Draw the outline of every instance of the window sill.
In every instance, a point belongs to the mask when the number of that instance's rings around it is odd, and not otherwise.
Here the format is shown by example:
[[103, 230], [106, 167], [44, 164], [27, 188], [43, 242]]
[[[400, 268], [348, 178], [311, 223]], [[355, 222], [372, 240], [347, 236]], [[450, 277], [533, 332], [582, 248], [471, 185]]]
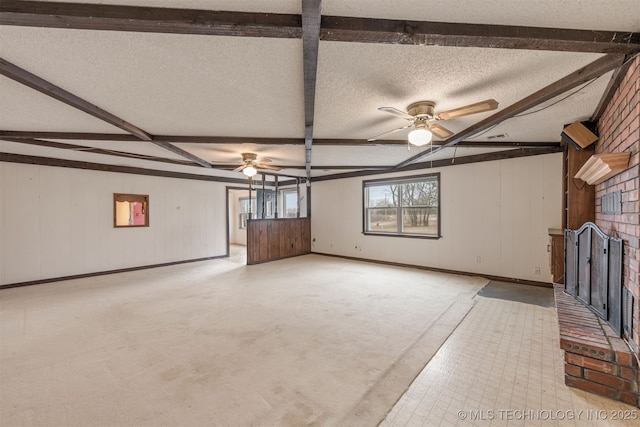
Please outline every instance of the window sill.
[[415, 238], [422, 239], [437, 240], [443, 237], [439, 235], [431, 235], [409, 234], [410, 233], [402, 234], [393, 233], [371, 232], [364, 232], [361, 234], [372, 236], [396, 237], [405, 238]]

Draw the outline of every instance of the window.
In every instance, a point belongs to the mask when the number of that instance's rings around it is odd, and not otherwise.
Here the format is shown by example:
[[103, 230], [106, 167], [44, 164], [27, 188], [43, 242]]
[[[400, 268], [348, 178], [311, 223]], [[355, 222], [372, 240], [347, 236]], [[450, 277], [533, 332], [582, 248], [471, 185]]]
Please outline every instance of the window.
[[256, 200], [248, 197], [244, 197], [239, 199], [239, 229], [247, 229], [247, 221], [252, 213], [255, 215], [256, 209]]
[[283, 206], [282, 213], [283, 211], [282, 218], [294, 218], [298, 216], [298, 194], [297, 189], [288, 189], [286, 190], [281, 190], [280, 192], [282, 196]]
[[118, 228], [123, 227], [149, 227], [149, 195], [121, 194], [114, 194], [114, 227]]
[[364, 234], [370, 234], [436, 238], [440, 238], [440, 212], [439, 208], [440, 194], [440, 173], [399, 179], [372, 180], [363, 182], [364, 200]]

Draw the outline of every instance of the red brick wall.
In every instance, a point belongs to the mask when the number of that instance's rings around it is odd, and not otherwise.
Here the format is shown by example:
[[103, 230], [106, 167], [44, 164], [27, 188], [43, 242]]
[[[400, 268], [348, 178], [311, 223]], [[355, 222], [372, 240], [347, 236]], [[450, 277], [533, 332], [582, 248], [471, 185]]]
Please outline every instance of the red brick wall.
[[[636, 345], [640, 344], [638, 325], [640, 321], [640, 249], [640, 204], [639, 200], [640, 180], [639, 174], [640, 164], [640, 58], [636, 58], [633, 62], [598, 123], [599, 138], [595, 147], [596, 153], [631, 152], [629, 168], [625, 171], [596, 186], [596, 224], [606, 233], [624, 240], [624, 263], [623, 280], [624, 286], [632, 292], [636, 299], [634, 314], [634, 329], [632, 339]], [[601, 198], [605, 193], [622, 190], [623, 211], [621, 215], [602, 215], [600, 208]]]

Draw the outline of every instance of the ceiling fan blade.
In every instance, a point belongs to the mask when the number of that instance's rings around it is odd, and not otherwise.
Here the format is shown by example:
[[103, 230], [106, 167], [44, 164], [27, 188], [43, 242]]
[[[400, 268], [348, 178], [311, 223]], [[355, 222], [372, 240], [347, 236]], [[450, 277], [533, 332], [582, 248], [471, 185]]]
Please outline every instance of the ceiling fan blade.
[[272, 162], [272, 159], [268, 158], [262, 158], [257, 161], [260, 163], [268, 163]]
[[493, 99], [490, 99], [483, 101], [455, 109], [444, 112], [439, 113], [437, 117], [440, 120], [447, 120], [468, 115], [489, 111], [494, 110], [498, 108], [498, 102]]
[[377, 140], [387, 135], [413, 126], [413, 123], [408, 125], [380, 134], [368, 139], [369, 142]]
[[411, 120], [411, 121], [415, 120], [415, 117], [407, 113], [392, 107], [380, 107], [379, 110], [382, 111], [392, 114], [407, 120]]
[[280, 167], [268, 165], [260, 163], [257, 163], [255, 166], [257, 168], [278, 171], [282, 169]]
[[453, 135], [454, 133], [449, 130], [438, 124], [432, 124], [428, 127], [430, 131], [437, 136], [442, 139], [445, 139]]
[[237, 172], [241, 171], [248, 166], [246, 165], [248, 164], [244, 164], [240, 166], [233, 170], [233, 172]]

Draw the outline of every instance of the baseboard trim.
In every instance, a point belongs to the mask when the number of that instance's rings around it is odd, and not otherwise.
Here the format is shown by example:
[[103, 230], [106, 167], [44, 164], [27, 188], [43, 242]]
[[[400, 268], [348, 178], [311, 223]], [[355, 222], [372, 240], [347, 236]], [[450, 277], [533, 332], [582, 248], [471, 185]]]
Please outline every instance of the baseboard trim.
[[549, 288], [553, 289], [553, 284], [550, 282], [544, 282], [498, 276], [488, 275], [477, 273], [453, 270], [410, 264], [401, 263], [363, 258], [339, 255], [312, 251], [312, 254], [334, 257], [353, 260], [373, 263], [401, 267], [412, 268], [430, 271], [452, 274], [482, 277], [492, 280], [510, 282], [526, 285]]
[[36, 285], [56, 282], [70, 280], [99, 276], [148, 269], [163, 267], [181, 264], [225, 258], [229, 257], [229, 253], [224, 255], [193, 259], [156, 264], [104, 271], [88, 273], [44, 279], [6, 284], [4, 285], [0, 285], [0, 290], [19, 287]]
[[[553, 288], [553, 284], [551, 283], [526, 280], [522, 279], [497, 276], [461, 271], [445, 269], [402, 263], [347, 256], [311, 251], [310, 254], [320, 255], [385, 265], [412, 268], [431, 271], [469, 276], [477, 276], [486, 278], [490, 280], [495, 280], [542, 287]], [[0, 290], [18, 287], [37, 285], [62, 281], [106, 275], [163, 267], [181, 264], [219, 259], [229, 257], [229, 253], [224, 255], [171, 262], [165, 263], [141, 266], [75, 275], [21, 282], [0, 285]]]

